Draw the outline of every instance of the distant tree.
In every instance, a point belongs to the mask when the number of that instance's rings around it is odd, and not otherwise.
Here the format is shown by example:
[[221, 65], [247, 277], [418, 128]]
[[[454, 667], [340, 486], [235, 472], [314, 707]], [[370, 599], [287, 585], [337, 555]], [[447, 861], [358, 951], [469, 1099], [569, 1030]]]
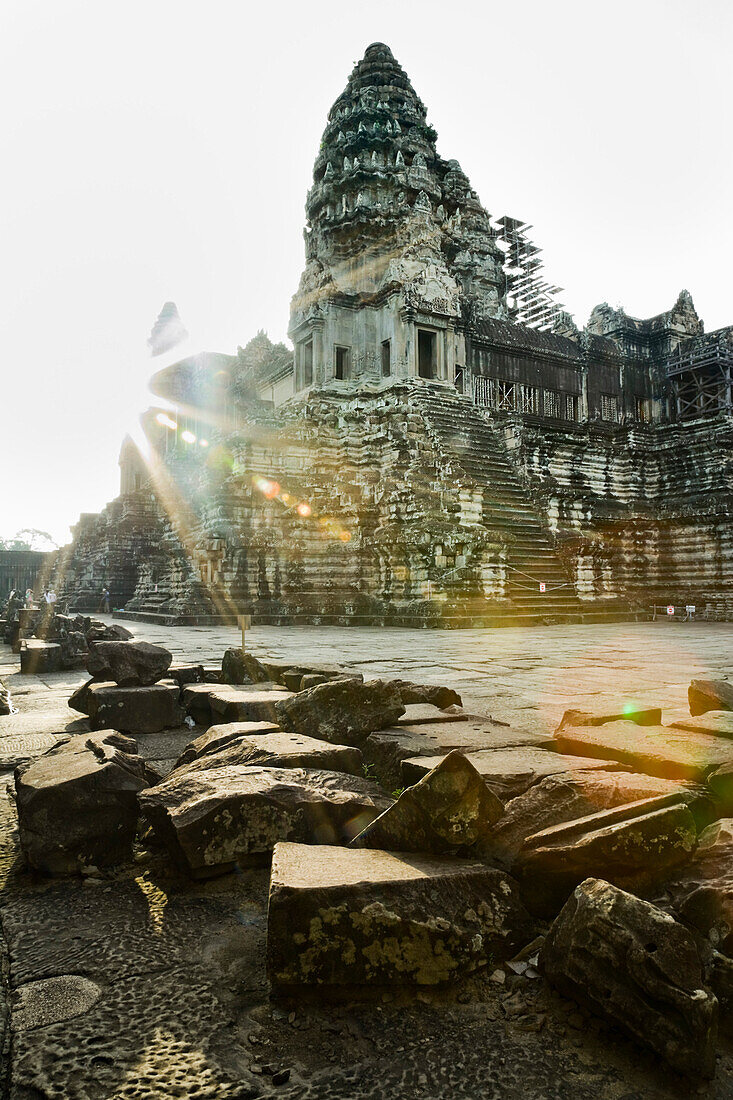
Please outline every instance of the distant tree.
[[58, 545], [49, 533], [35, 528], [28, 528], [19, 530], [13, 537], [7, 538], [0, 536], [0, 550], [18, 551], [27, 550], [47, 552], [58, 548]]

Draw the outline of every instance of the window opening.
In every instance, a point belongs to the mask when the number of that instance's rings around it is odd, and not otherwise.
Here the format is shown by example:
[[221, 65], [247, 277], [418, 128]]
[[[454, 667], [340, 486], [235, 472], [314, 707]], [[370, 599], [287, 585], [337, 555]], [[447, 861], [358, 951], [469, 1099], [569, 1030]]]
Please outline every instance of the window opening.
[[435, 332], [419, 329], [418, 334], [418, 373], [421, 378], [432, 379], [437, 376], [437, 336]]
[[343, 380], [348, 378], [350, 374], [350, 348], [343, 346], [335, 346], [335, 378], [338, 380]]
[[381, 343], [381, 369], [382, 377], [388, 377], [391, 373], [391, 340], [386, 340]]

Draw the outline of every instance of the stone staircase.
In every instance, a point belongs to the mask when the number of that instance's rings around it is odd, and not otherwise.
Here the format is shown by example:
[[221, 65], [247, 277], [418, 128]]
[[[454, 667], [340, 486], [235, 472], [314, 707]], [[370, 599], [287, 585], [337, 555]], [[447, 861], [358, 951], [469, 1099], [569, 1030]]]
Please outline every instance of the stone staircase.
[[[553, 619], [590, 622], [629, 619], [637, 617], [620, 601], [588, 602], [577, 597], [572, 580], [552, 545], [543, 519], [523, 487], [502, 440], [491, 424], [469, 399], [444, 387], [426, 386], [415, 393], [414, 399], [429, 430], [436, 438], [447, 462], [454, 466], [457, 479], [481, 488], [484, 524], [509, 535], [507, 593], [511, 603], [510, 617], [518, 623]], [[545, 584], [545, 592], [540, 591], [540, 583]]]

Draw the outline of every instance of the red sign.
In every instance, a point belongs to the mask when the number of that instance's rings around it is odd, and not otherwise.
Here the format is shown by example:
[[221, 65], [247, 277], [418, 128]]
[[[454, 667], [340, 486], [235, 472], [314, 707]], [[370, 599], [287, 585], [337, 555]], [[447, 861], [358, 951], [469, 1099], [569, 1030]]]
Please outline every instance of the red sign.
[[675, 607], [672, 605], [668, 605], [667, 608], [667, 612], [668, 616], [673, 616], [675, 613]]
[[546, 585], [544, 582], [540, 582], [539, 585], [539, 589], [540, 593], [544, 593], [546, 590]]

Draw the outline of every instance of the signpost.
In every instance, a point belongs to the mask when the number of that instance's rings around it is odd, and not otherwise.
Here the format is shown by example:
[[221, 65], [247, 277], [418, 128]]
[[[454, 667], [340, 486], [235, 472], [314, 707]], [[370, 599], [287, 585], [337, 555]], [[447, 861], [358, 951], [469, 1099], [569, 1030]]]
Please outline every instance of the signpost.
[[675, 612], [675, 608], [674, 605], [668, 605], [667, 608], [667, 615], [670, 616], [674, 616]]
[[237, 623], [241, 630], [241, 646], [242, 654], [245, 655], [245, 636], [246, 630], [251, 628], [251, 615], [237, 615]]
[[544, 582], [540, 582], [539, 585], [539, 589], [540, 593], [545, 593], [546, 591], [546, 585]]

